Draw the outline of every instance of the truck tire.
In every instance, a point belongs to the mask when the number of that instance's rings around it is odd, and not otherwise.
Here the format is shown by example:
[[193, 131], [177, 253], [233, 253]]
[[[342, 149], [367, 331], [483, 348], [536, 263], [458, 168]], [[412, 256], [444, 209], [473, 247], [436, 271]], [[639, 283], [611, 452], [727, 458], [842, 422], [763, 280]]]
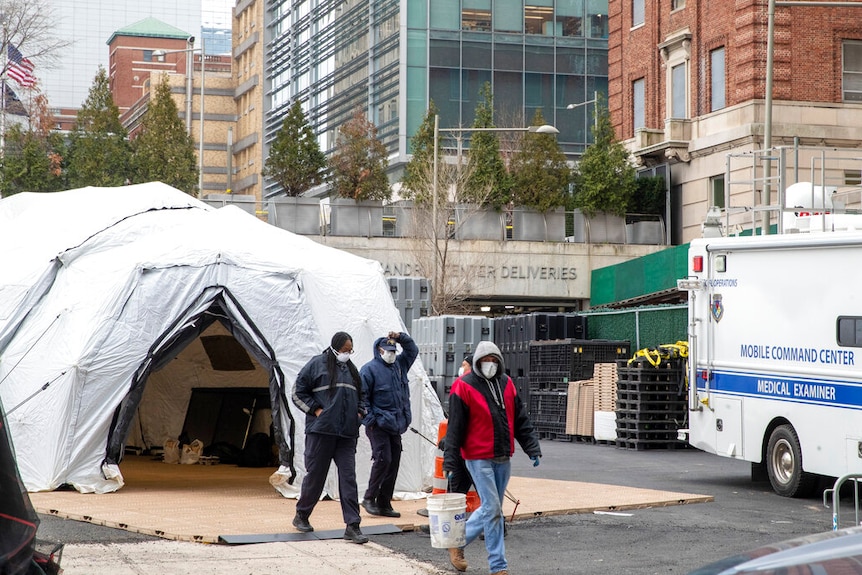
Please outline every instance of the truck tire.
[[806, 497], [812, 493], [817, 484], [817, 476], [802, 471], [802, 454], [798, 436], [792, 425], [786, 424], [774, 429], [769, 439], [766, 456], [766, 466], [769, 479], [773, 490], [779, 495], [786, 497]]

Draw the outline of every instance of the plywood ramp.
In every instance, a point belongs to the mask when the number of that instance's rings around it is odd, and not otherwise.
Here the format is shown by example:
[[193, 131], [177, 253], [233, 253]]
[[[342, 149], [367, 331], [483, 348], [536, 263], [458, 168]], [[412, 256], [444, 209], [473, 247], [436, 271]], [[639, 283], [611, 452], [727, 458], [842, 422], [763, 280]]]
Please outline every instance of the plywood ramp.
[[[297, 500], [284, 498], [267, 481], [274, 468], [242, 468], [231, 465], [168, 465], [144, 456], [127, 456], [120, 466], [126, 483], [118, 492], [107, 494], [83, 494], [73, 491], [37, 492], [29, 495], [37, 512], [175, 540], [215, 543], [224, 535], [269, 534], [296, 533], [291, 523]], [[505, 499], [504, 510], [507, 518], [516, 520], [536, 516], [611, 511], [712, 501], [711, 496], [589, 483], [512, 476], [507, 493], [520, 503]], [[361, 509], [363, 527], [389, 525], [393, 524], [403, 530], [414, 530], [428, 521], [416, 512], [426, 506], [424, 498], [410, 501], [394, 501], [393, 505], [402, 515], [396, 519], [371, 516]], [[328, 530], [343, 531], [344, 526], [339, 501], [320, 501], [309, 519], [317, 532]]]

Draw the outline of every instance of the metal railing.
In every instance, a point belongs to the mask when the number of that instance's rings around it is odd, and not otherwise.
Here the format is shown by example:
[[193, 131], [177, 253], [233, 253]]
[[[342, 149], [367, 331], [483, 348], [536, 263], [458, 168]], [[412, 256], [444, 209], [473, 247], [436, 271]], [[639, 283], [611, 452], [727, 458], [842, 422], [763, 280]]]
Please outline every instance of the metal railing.
[[858, 150], [822, 147], [793, 145], [738, 153], [729, 153], [726, 158], [723, 206], [719, 208], [722, 214], [725, 233], [730, 236], [748, 230], [753, 231], [774, 225], [778, 233], [805, 231], [822, 231], [845, 226], [848, 222], [838, 221], [831, 214], [858, 214], [862, 205], [862, 158], [858, 156]]
[[[666, 245], [665, 223], [661, 215], [643, 214], [628, 214], [622, 217], [599, 214], [589, 219], [580, 212], [559, 210], [543, 213], [519, 207], [500, 211], [464, 205], [453, 205], [448, 208], [448, 231], [450, 238], [460, 240], [521, 241], [650, 245]], [[415, 237], [428, 228], [430, 219], [424, 209], [416, 208], [409, 202], [400, 202], [384, 205], [371, 202], [329, 204], [296, 200], [292, 198], [269, 199], [266, 208], [269, 223], [292, 232], [307, 235], [339, 235], [406, 238]]]
[[841, 488], [847, 481], [852, 481], [853, 485], [854, 517], [854, 526], [860, 525], [860, 509], [859, 480], [862, 479], [862, 474], [847, 474], [837, 479], [832, 488], [824, 490], [823, 495], [823, 502], [825, 507], [830, 508], [828, 500], [831, 498], [832, 502], [832, 531], [840, 529], [840, 496]]

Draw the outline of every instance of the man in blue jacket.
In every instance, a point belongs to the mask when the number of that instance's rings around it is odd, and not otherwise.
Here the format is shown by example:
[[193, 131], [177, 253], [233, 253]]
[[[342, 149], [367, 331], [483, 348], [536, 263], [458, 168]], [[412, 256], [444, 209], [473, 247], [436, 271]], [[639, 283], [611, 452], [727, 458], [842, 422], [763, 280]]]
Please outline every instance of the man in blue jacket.
[[[372, 464], [368, 487], [361, 505], [369, 514], [390, 517], [401, 517], [392, 507], [391, 502], [400, 465], [402, 449], [402, 435], [409, 428], [412, 418], [409, 387], [407, 373], [418, 355], [418, 347], [408, 334], [401, 332], [390, 332], [387, 337], [378, 338], [374, 343], [374, 358], [364, 365], [360, 371], [366, 415], [363, 421], [372, 449]], [[402, 352], [397, 354], [397, 343], [401, 346]]]

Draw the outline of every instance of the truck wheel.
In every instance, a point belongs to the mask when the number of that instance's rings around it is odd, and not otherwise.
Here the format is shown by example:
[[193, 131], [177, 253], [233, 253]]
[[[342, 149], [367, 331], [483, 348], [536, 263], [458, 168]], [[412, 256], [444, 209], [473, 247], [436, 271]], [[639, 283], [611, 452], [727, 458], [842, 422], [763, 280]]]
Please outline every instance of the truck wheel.
[[785, 497], [804, 497], [810, 495], [817, 484], [817, 477], [802, 470], [802, 453], [797, 434], [791, 425], [782, 425], [773, 430], [768, 443], [766, 465], [769, 479], [773, 489], [778, 494]]

